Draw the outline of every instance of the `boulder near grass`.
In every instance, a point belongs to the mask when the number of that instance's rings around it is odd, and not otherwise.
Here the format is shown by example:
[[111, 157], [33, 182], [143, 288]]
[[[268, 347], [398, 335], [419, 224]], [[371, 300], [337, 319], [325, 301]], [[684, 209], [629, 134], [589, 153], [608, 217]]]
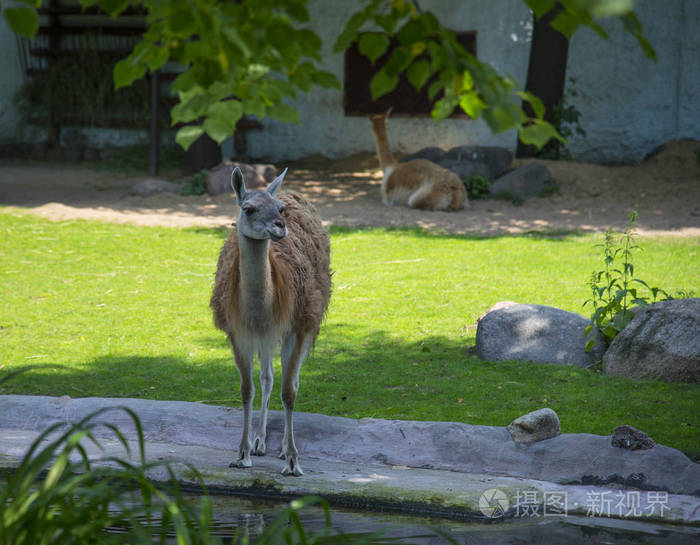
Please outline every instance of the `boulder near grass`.
[[[574, 365], [578, 367], [590, 367], [602, 358], [602, 342], [595, 344], [596, 350], [586, 353], [586, 340], [585, 331], [590, 321], [580, 315], [556, 308], [542, 305], [502, 302], [495, 305], [484, 315], [478, 321], [476, 337], [476, 352], [482, 359], [495, 361], [512, 360]], [[593, 334], [598, 334], [597, 330], [593, 330]]]
[[666, 381], [696, 383], [700, 383], [700, 297], [662, 301], [645, 307], [638, 311], [627, 325], [614, 339], [603, 357], [603, 371], [608, 374], [638, 379], [656, 379]]
[[530, 162], [497, 179], [492, 185], [490, 192], [492, 196], [516, 199], [521, 201], [529, 198], [538, 197], [547, 190], [547, 184], [552, 180], [552, 176], [549, 170], [543, 163], [537, 162]]

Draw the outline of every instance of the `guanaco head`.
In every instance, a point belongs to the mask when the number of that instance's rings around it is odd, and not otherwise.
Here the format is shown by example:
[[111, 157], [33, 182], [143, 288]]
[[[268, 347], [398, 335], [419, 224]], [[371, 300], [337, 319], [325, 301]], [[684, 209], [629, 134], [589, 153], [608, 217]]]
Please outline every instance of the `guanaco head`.
[[261, 240], [268, 239], [277, 241], [287, 236], [287, 228], [283, 217], [284, 203], [273, 197], [281, 185], [287, 170], [273, 180], [267, 188], [261, 191], [255, 190], [247, 191], [241, 170], [237, 167], [233, 170], [231, 183], [237, 197], [240, 210], [237, 227], [239, 232], [249, 238]]

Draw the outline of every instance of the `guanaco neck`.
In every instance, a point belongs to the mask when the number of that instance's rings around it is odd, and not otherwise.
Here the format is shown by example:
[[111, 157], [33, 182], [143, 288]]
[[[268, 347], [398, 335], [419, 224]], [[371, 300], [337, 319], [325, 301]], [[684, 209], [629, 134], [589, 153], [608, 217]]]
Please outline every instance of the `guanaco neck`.
[[395, 165], [396, 161], [391, 152], [388, 140], [385, 115], [377, 115], [371, 117], [372, 127], [376, 145], [378, 157], [382, 171], [386, 174], [387, 167]]
[[240, 293], [247, 315], [255, 315], [272, 312], [273, 295], [271, 267], [269, 257], [270, 239], [260, 240], [250, 238], [238, 232], [239, 249]]

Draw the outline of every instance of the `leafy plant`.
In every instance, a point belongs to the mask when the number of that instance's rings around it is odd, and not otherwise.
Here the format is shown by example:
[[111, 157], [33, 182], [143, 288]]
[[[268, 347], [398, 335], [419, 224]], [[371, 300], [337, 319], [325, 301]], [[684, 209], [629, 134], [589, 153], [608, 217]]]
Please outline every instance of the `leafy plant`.
[[576, 82], [576, 78], [569, 78], [569, 84], [566, 89], [565, 96], [560, 99], [554, 107], [553, 114], [553, 125], [566, 142], [564, 142], [555, 138], [546, 144], [537, 155], [541, 159], [561, 159], [570, 160], [572, 156], [567, 144], [569, 138], [575, 134], [584, 137], [587, 135], [580, 123], [581, 113], [574, 105], [570, 103], [570, 99], [578, 96], [578, 92], [575, 87]]
[[538, 197], [542, 198], [560, 194], [560, 189], [558, 184], [555, 179], [550, 179], [545, 182], [543, 188], [539, 191]]
[[[641, 249], [634, 241], [634, 229], [638, 216], [634, 210], [630, 215], [624, 233], [616, 238], [611, 228], [606, 232], [603, 245], [603, 269], [593, 272], [589, 281], [592, 297], [584, 302], [584, 307], [588, 305], [593, 307], [591, 322], [584, 332], [587, 338], [594, 327], [599, 328], [609, 343], [630, 323], [638, 308], [663, 300], [674, 299], [665, 291], [657, 287], [651, 287], [643, 280], [635, 276], [633, 253]], [[586, 345], [586, 350], [591, 351], [595, 344], [595, 338], [590, 338]]]
[[[169, 533], [174, 532], [179, 543], [208, 544], [215, 542], [208, 534], [207, 529], [211, 520], [211, 507], [206, 494], [198, 511], [189, 506], [179, 491], [173, 471], [166, 462], [146, 462], [144, 438], [139, 417], [127, 407], [99, 409], [63, 431], [63, 423], [53, 424], [38, 436], [17, 468], [7, 478], [0, 490], [0, 542], [10, 545], [44, 545], [110, 543], [123, 543], [132, 540], [136, 543], [169, 543]], [[95, 432], [97, 427], [107, 427], [129, 456], [131, 449], [125, 436], [115, 425], [100, 422], [101, 415], [114, 410], [125, 411], [134, 423], [138, 438], [138, 464], [116, 456], [107, 456], [94, 463], [87, 454], [90, 446], [104, 450]], [[165, 466], [173, 484], [166, 489], [158, 487], [147, 478], [147, 472], [157, 466]]]
[[204, 172], [202, 171], [193, 175], [190, 179], [185, 181], [181, 190], [181, 195], [201, 195], [207, 192]]
[[493, 180], [478, 172], [463, 180], [469, 199], [474, 200], [485, 198], [489, 193]]

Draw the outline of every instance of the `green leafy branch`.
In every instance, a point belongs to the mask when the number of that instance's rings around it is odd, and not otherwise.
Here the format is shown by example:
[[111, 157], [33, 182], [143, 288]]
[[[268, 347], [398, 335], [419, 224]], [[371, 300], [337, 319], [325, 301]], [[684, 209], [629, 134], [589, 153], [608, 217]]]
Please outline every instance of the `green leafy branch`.
[[[427, 90], [429, 98], [435, 101], [431, 115], [436, 122], [449, 116], [457, 107], [472, 118], [482, 117], [495, 133], [518, 128], [522, 142], [541, 147], [552, 138], [564, 141], [551, 124], [544, 121], [545, 110], [541, 100], [532, 94], [519, 89], [513, 78], [501, 75], [489, 65], [480, 61], [460, 44], [452, 31], [441, 24], [432, 12], [422, 12], [413, 1], [396, 0], [389, 3], [379, 0], [369, 0], [364, 8], [351, 17], [335, 43], [334, 50], [339, 52], [344, 50], [357, 40], [359, 51], [373, 63], [387, 52], [393, 36], [397, 43], [388, 58], [375, 74], [370, 82], [371, 95], [374, 100], [396, 89], [401, 73], [419, 91], [432, 79]], [[529, 116], [519, 107], [522, 99], [530, 104], [535, 116]]]
[[[310, 92], [314, 87], [341, 88], [335, 75], [319, 68], [321, 41], [314, 31], [303, 26], [311, 20], [306, 0], [242, 0], [235, 2], [211, 0], [175, 0], [168, 2], [145, 0], [148, 28], [129, 56], [116, 64], [113, 75], [116, 88], [126, 86], [174, 60], [182, 70], [171, 87], [181, 101], [172, 111], [172, 124], [182, 124], [175, 139], [186, 149], [204, 132], [218, 142], [233, 134], [242, 116], [269, 117], [284, 122], [299, 122], [299, 114], [290, 103], [300, 92]], [[565, 144], [565, 138], [544, 118], [545, 110], [541, 99], [519, 88], [513, 77], [503, 75], [465, 50], [452, 31], [442, 25], [431, 11], [422, 11], [415, 0], [364, 0], [364, 6], [351, 16], [333, 49], [341, 53], [357, 40], [359, 50], [374, 63], [387, 51], [393, 37], [399, 42], [369, 83], [372, 97], [376, 99], [395, 89], [402, 73], [417, 90], [426, 87], [430, 100], [435, 100], [432, 116], [438, 122], [458, 108], [474, 119], [482, 117], [494, 133], [517, 128], [522, 142], [542, 148], [551, 138]], [[588, 26], [605, 39], [609, 36], [596, 19], [613, 16], [621, 19], [624, 29], [635, 37], [648, 57], [656, 57], [632, 8], [634, 0], [523, 0], [538, 18], [560, 5], [551, 25], [569, 37], [581, 26]], [[1, 12], [14, 32], [32, 38], [38, 30], [40, 0], [16, 0]], [[113, 17], [125, 10], [132, 0], [79, 0], [83, 6], [96, 5]], [[527, 101], [533, 114], [529, 116], [520, 106]]]
[[308, 92], [316, 85], [325, 88], [339, 88], [340, 84], [332, 73], [319, 69], [321, 41], [312, 30], [296, 27], [310, 20], [305, 0], [287, 0], [283, 2], [268, 0], [235, 3], [195, 0], [191, 2], [145, 2], [149, 10], [148, 30], [129, 56], [114, 67], [115, 87], [129, 85], [148, 71], [154, 72], [171, 59], [186, 69], [173, 81], [172, 90], [178, 94], [180, 103], [172, 109], [172, 124], [184, 123], [177, 133], [177, 141], [186, 149], [201, 135], [206, 133], [219, 143], [235, 132], [237, 122], [244, 116], [269, 117], [284, 122], [299, 122], [298, 112], [287, 102], [297, 96], [298, 91]]

